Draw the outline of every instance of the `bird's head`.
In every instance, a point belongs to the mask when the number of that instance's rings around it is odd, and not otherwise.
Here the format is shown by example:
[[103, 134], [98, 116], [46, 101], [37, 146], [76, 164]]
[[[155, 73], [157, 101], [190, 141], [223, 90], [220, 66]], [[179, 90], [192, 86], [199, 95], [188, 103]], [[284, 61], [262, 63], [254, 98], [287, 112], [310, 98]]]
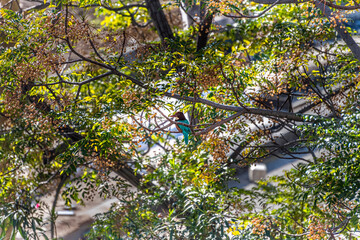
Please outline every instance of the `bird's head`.
[[185, 115], [181, 112], [177, 112], [173, 115], [168, 117], [175, 117], [179, 120], [186, 120]]

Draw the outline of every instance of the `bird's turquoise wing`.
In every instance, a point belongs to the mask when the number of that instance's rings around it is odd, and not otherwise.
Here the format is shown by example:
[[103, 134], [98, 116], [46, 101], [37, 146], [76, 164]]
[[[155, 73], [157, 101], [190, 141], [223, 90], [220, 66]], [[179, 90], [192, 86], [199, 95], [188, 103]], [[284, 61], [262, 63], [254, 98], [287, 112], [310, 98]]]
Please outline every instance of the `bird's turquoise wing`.
[[[182, 131], [188, 133], [189, 135], [190, 131], [190, 128], [186, 126], [182, 125], [178, 125]], [[179, 120], [176, 122], [180, 122], [185, 124], [189, 124], [188, 120]]]
[[[184, 136], [184, 140], [187, 145], [188, 143], [188, 138], [189, 140], [188, 136], [190, 132], [190, 128], [186, 126], [182, 125], [178, 124], [180, 125], [178, 125], [180, 129], [181, 129]], [[177, 122], [186, 123], [184, 124], [189, 124], [188, 120], [178, 120]]]

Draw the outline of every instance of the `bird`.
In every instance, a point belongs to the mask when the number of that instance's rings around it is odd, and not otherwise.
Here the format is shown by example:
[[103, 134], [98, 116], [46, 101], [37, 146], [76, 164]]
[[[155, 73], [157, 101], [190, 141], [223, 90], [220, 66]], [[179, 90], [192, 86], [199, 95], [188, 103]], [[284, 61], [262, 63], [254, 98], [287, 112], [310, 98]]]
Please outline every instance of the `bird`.
[[[184, 140], [187, 145], [188, 143], [188, 137], [190, 132], [190, 128], [186, 126], [178, 124], [176, 124], [176, 127], [178, 131], [184, 135]], [[189, 121], [187, 120], [182, 112], [177, 112], [173, 115], [168, 117], [176, 117], [175, 121], [178, 122], [186, 124], [189, 124]]]

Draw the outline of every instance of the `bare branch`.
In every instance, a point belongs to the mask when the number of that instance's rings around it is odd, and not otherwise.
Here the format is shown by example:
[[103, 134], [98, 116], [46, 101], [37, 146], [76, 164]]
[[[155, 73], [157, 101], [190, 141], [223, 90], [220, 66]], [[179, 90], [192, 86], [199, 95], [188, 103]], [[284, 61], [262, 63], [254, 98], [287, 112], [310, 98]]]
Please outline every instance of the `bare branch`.
[[157, 132], [162, 131], [167, 128], [171, 126], [173, 123], [168, 124], [163, 127], [161, 127], [157, 129], [151, 129], [145, 126], [141, 123], [134, 117], [131, 117], [137, 124], [146, 130], [150, 132]]
[[[293, 3], [297, 4], [307, 2], [310, 0], [281, 0], [276, 4], [295, 4]], [[253, 0], [251, 1], [257, 3], [262, 4], [272, 4], [277, 0]]]
[[239, 112], [229, 117], [214, 124], [208, 127], [203, 130], [196, 133], [195, 135], [198, 136], [196, 135], [201, 135], [209, 132], [217, 127], [222, 125], [223, 124], [235, 119], [243, 114], [243, 112]]
[[94, 44], [94, 43], [91, 39], [90, 34], [88, 34], [89, 39], [88, 39], [90, 44], [94, 51], [97, 56], [104, 62], [106, 62], [105, 60], [100, 54], [97, 50], [97, 49]]
[[248, 15], [244, 15], [237, 10], [236, 11], [237, 14], [239, 14], [239, 16], [227, 15], [223, 15], [225, 16], [233, 18], [257, 18], [263, 15], [267, 12], [272, 8], [277, 5], [280, 1], [281, 0], [277, 0], [273, 3], [267, 8], [261, 12], [257, 15], [252, 16]]
[[[303, 0], [305, 1], [299, 0], [281, 0], [277, 1], [271, 0], [253, 0], [251, 1], [256, 3], [263, 4], [273, 4], [276, 2], [277, 6], [279, 4], [297, 4], [307, 2], [310, 0]], [[359, 5], [355, 6], [350, 6], [338, 5], [328, 1], [324, 0], [318, 0], [322, 3], [330, 7], [341, 10], [353, 10], [360, 9], [360, 7]]]
[[98, 80], [103, 78], [114, 74], [113, 70], [89, 79], [85, 80], [81, 82], [72, 82], [64, 80], [59, 74], [60, 81], [58, 82], [49, 83], [39, 84], [34, 84], [34, 86], [48, 86], [55, 85], [63, 83], [68, 84], [81, 86], [88, 83]]
[[22, 165], [17, 165], [16, 167], [10, 170], [9, 170], [6, 172], [0, 174], [0, 177], [3, 177], [18, 170], [21, 166]]
[[177, 94], [167, 92], [163, 94], [168, 97], [176, 99], [181, 100], [198, 103], [200, 103], [216, 108], [230, 111], [246, 113], [250, 114], [259, 115], [267, 117], [272, 116], [270, 117], [284, 118], [284, 119], [296, 121], [303, 122], [305, 116], [313, 116], [315, 115], [300, 114], [288, 112], [284, 112], [264, 109], [251, 108], [247, 107], [246, 109], [242, 107], [234, 106], [230, 105], [226, 105], [218, 103], [208, 100], [200, 98], [196, 98], [185, 96], [181, 96]]
[[76, 60], [71, 60], [64, 62], [60, 63], [61, 65], [65, 65], [78, 62], [85, 61], [82, 59], [74, 59]]
[[138, 7], [139, 8], [146, 8], [146, 5], [142, 4], [133, 4], [125, 5], [121, 7], [111, 7], [106, 5], [100, 4], [91, 4], [83, 6], [81, 6], [73, 4], [69, 4], [68, 6], [73, 7], [85, 8], [102, 7], [108, 10], [109, 10], [113, 11], [118, 12], [131, 9], [132, 8]]
[[336, 9], [345, 10], [353, 10], [360, 9], [360, 6], [351, 6], [337, 5], [331, 2], [324, 0], [319, 0], [328, 6]]

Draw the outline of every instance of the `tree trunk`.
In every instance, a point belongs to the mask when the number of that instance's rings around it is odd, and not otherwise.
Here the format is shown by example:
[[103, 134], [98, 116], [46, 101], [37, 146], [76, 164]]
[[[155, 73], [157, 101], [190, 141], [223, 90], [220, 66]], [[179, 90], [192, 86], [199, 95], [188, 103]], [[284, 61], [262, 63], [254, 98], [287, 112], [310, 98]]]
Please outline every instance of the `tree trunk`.
[[213, 15], [208, 15], [201, 24], [197, 42], [197, 51], [198, 51], [204, 48], [207, 44], [208, 37], [211, 24], [213, 19]]
[[213, 14], [207, 13], [205, 4], [202, 0], [200, 3], [200, 22], [201, 20], [200, 28], [197, 41], [197, 51], [199, 51], [204, 48], [207, 44], [208, 36], [211, 25], [213, 18]]
[[163, 11], [160, 3], [159, 0], [146, 0], [146, 3], [149, 14], [157, 30], [162, 42], [164, 42], [166, 38], [167, 39], [171, 39], [173, 38], [173, 34], [167, 19]]

